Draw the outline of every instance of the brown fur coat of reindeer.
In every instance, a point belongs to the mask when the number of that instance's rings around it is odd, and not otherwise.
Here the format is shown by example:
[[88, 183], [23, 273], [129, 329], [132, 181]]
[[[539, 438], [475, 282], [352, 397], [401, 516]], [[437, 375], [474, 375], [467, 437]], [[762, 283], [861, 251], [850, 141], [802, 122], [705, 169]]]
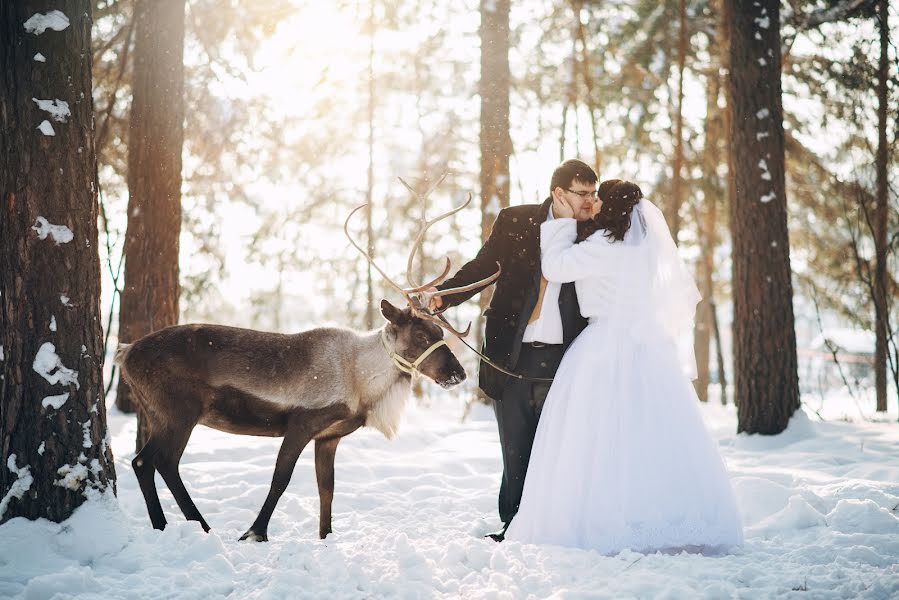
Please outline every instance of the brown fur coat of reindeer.
[[[177, 467], [194, 427], [199, 424], [235, 434], [284, 437], [276, 462], [271, 488], [254, 523], [240, 539], [266, 541], [269, 521], [291, 478], [296, 461], [309, 441], [315, 441], [315, 468], [320, 500], [319, 536], [323, 539], [331, 530], [335, 453], [340, 439], [363, 426], [373, 427], [392, 439], [411, 388], [412, 372], [418, 372], [446, 388], [465, 380], [465, 370], [443, 341], [443, 328], [460, 335], [437, 314], [428, 313], [420, 295], [447, 276], [451, 267], [448, 259], [443, 275], [428, 283], [404, 289], [392, 282], [348, 234], [347, 223], [360, 206], [349, 215], [343, 229], [352, 243], [410, 304], [402, 310], [382, 299], [381, 312], [387, 322], [382, 328], [366, 333], [337, 328], [319, 328], [291, 335], [212, 325], [182, 325], [165, 328], [119, 348], [115, 360], [139, 403], [150, 437], [132, 462], [154, 528], [163, 529], [166, 523], [155, 485], [155, 471], [159, 472], [186, 518], [209, 528], [184, 486]], [[410, 256], [407, 277], [411, 280], [411, 265], [417, 244], [429, 226], [463, 208], [467, 203], [423, 225]], [[439, 292], [442, 296], [491, 283], [499, 273], [471, 286]]]

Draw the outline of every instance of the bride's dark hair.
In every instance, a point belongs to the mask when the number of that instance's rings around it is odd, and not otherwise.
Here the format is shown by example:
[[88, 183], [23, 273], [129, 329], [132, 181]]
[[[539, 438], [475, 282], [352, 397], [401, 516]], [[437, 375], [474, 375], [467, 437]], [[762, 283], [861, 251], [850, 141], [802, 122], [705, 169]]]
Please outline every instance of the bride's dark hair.
[[605, 230], [604, 234], [609, 240], [622, 241], [630, 226], [630, 217], [634, 207], [643, 197], [642, 191], [637, 184], [619, 179], [610, 179], [602, 182], [598, 189], [598, 198], [603, 202], [599, 212], [581, 228], [578, 237], [578, 241], [585, 239], [595, 232], [601, 230]]

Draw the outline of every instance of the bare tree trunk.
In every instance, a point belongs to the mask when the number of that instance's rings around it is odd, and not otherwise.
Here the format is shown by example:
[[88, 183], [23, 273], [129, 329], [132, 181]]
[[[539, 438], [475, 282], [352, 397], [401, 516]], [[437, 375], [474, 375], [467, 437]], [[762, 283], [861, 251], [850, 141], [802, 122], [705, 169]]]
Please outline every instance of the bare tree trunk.
[[874, 362], [876, 397], [876, 411], [887, 412], [887, 371], [888, 333], [887, 321], [889, 313], [887, 271], [888, 242], [887, 238], [888, 212], [888, 184], [887, 173], [888, 155], [887, 128], [889, 63], [888, 58], [889, 40], [888, 17], [888, 0], [879, 0], [878, 5], [878, 15], [880, 34], [880, 53], [878, 75], [878, 144], [876, 156], [877, 195], [874, 221], [875, 229], [875, 247], [876, 261], [874, 281], [875, 327], [875, 353]]
[[[509, 46], [509, 22], [510, 0], [482, 0], [480, 6], [481, 73], [479, 87], [481, 103], [480, 124], [480, 149], [481, 153], [480, 182], [482, 203], [481, 208], [481, 240], [486, 241], [500, 209], [509, 206], [510, 185], [509, 166], [511, 151], [511, 140], [509, 132], [509, 97], [510, 91]], [[479, 295], [479, 305], [483, 315], [492, 294], [484, 292]], [[479, 318], [477, 330], [480, 336], [483, 327], [482, 318]]]
[[714, 304], [714, 255], [717, 244], [716, 228], [717, 224], [717, 205], [723, 192], [717, 173], [721, 160], [719, 149], [721, 138], [721, 115], [717, 105], [720, 92], [720, 79], [716, 68], [710, 72], [707, 87], [707, 110], [703, 159], [703, 169], [705, 173], [702, 186], [704, 199], [702, 209], [697, 211], [697, 224], [700, 230], [700, 244], [702, 253], [697, 263], [698, 277], [698, 284], [702, 299], [697, 307], [694, 338], [694, 349], [697, 365], [697, 378], [694, 383], [699, 399], [704, 402], [708, 400], [708, 388], [710, 380], [710, 352], [712, 329], [712, 311]]
[[600, 173], [602, 158], [601, 151], [599, 145], [599, 136], [596, 126], [596, 109], [595, 100], [593, 96], [593, 84], [590, 67], [589, 53], [587, 45], [585, 27], [580, 15], [583, 8], [583, 0], [573, 0], [572, 4], [577, 22], [577, 36], [581, 43], [581, 72], [586, 88], [586, 99], [587, 107], [590, 119], [593, 142], [593, 166], [596, 173]]
[[724, 358], [722, 341], [720, 332], [719, 321], [717, 315], [717, 306], [713, 303], [711, 307], [711, 313], [713, 329], [716, 345], [717, 366], [721, 400], [721, 405], [727, 405], [727, 378]]
[[[119, 322], [119, 342], [130, 343], [151, 332], [177, 323], [179, 315], [179, 241], [181, 226], [181, 199], [184, 104], [184, 79], [183, 52], [185, 13], [185, 0], [139, 0], [135, 5], [134, 77], [128, 148], [128, 223], [124, 247], [125, 271]], [[132, 400], [126, 383], [120, 380], [117, 390], [117, 406], [123, 410], [139, 409]], [[138, 450], [147, 435], [138, 414]]]
[[[374, 150], [374, 105], [375, 101], [374, 68], [375, 6], [374, 0], [370, 0], [369, 24], [370, 32], [368, 62], [368, 151], [367, 192], [366, 228], [367, 250], [370, 257], [374, 258], [373, 205], [373, 193], [374, 177], [373, 172]], [[375, 310], [374, 305], [374, 294], [372, 272], [370, 261], [367, 265], [366, 288], [367, 292], [365, 316], [365, 328], [369, 330], [374, 329]]]
[[570, 96], [566, 96], [566, 99], [562, 109], [562, 121], [560, 130], [559, 149], [559, 162], [564, 162], [566, 154], [565, 150], [567, 125], [569, 108], [570, 108]]
[[[509, 205], [509, 158], [512, 154], [512, 140], [509, 136], [509, 0], [481, 0], [481, 79], [478, 87], [481, 95], [481, 240], [486, 241], [499, 210]], [[488, 293], [479, 295], [482, 312], [489, 301]]]
[[[732, 220], [733, 210], [736, 194], [735, 171], [735, 157], [733, 139], [733, 102], [731, 79], [731, 17], [727, 0], [720, 0], [719, 5], [720, 10], [717, 21], [717, 28], [721, 39], [719, 56], [723, 74], [723, 89], [725, 101], [725, 105], [722, 111], [722, 121], [725, 155], [727, 166], [725, 204], [724, 215], [728, 222], [727, 230], [732, 231], [734, 226]], [[717, 309], [716, 305], [712, 311], [718, 363], [718, 373], [722, 402], [726, 404], [727, 396], [727, 381]], [[738, 401], [736, 395], [734, 401], [735, 406]], [[732, 352], [732, 362], [730, 366], [734, 367]]]
[[679, 0], [679, 7], [678, 72], [678, 89], [677, 112], [675, 118], [675, 144], [672, 171], [672, 196], [668, 213], [668, 221], [673, 239], [677, 243], [681, 224], [680, 211], [683, 200], [683, 188], [682, 171], [684, 159], [683, 120], [683, 105], [684, 95], [683, 88], [687, 39], [687, 24], [685, 0]]
[[[48, 13], [45, 1], [0, 2], [0, 152], [0, 291], [0, 523], [15, 517], [64, 521], [87, 499], [87, 490], [115, 490], [115, 472], [107, 427], [102, 376], [102, 328], [100, 320], [100, 262], [98, 252], [97, 173], [93, 122], [91, 52], [91, 3], [85, 0], [59, 0], [54, 27], [44, 28], [35, 16]], [[39, 53], [46, 61], [33, 59]]]
[[780, 0], [758, 0], [752, 3], [726, 0], [731, 21], [731, 97], [733, 101], [732, 144], [741, 153], [741, 160], [734, 163], [736, 191], [732, 207], [735, 389], [738, 408], [738, 432], [776, 434], [787, 428], [790, 417], [799, 407], [799, 396], [785, 189], [781, 78]]

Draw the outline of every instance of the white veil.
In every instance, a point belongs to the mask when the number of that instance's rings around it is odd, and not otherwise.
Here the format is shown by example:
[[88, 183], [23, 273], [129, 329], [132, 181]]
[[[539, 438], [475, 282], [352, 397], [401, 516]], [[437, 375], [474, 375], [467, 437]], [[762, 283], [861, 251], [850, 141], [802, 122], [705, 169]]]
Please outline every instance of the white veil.
[[679, 362], [687, 375], [692, 379], [696, 379], [697, 373], [693, 341], [693, 334], [696, 305], [702, 299], [693, 277], [681, 258], [662, 213], [656, 206], [644, 198], [632, 210], [630, 227], [623, 241], [625, 245], [633, 246], [645, 244], [650, 274], [650, 282], [647, 307], [653, 319], [676, 344]]

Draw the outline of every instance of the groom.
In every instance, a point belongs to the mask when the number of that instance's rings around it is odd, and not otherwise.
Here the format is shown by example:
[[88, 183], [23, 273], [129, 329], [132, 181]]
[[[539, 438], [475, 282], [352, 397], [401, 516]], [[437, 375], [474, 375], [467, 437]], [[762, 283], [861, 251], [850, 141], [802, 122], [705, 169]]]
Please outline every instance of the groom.
[[[589, 220], [596, 197], [597, 176], [591, 167], [579, 160], [567, 160], [554, 170], [550, 184], [550, 196], [541, 204], [528, 204], [504, 208], [498, 215], [489, 237], [475, 258], [460, 268], [454, 276], [441, 284], [438, 289], [465, 286], [495, 273], [497, 261], [502, 267], [490, 305], [485, 312], [486, 321], [483, 354], [507, 370], [528, 378], [553, 378], [566, 349], [587, 324], [580, 314], [573, 283], [560, 284], [547, 282], [540, 273], [540, 224], [553, 217], [553, 198], [571, 205], [579, 222]], [[503, 475], [499, 495], [499, 514], [504, 526], [501, 530], [487, 536], [501, 542], [508, 526], [518, 509], [537, 424], [550, 384], [519, 379], [506, 375], [481, 360], [479, 371], [479, 387], [492, 400], [497, 421], [503, 458]], [[431, 309], [458, 305], [482, 290], [475, 290], [432, 299]]]

